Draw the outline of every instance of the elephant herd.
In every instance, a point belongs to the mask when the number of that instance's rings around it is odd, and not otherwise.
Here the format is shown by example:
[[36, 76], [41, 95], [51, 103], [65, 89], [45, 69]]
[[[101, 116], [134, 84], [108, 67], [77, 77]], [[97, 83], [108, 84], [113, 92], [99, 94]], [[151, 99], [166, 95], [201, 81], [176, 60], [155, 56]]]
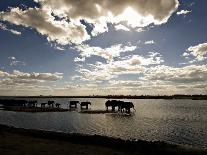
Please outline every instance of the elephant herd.
[[122, 112], [122, 113], [124, 112], [128, 114], [130, 114], [130, 110], [131, 108], [135, 110], [136, 111], [134, 107], [134, 104], [132, 102], [128, 102], [113, 100], [108, 100], [105, 104], [107, 112], [110, 106], [112, 108], [110, 109], [114, 112], [115, 112], [117, 107], [118, 111], [118, 112]]
[[89, 101], [85, 102], [74, 101], [70, 101], [68, 105], [70, 109], [75, 108], [77, 108], [78, 104], [80, 104], [80, 108], [83, 109], [83, 108], [88, 109], [88, 106], [91, 105], [91, 102], [87, 102]]
[[[29, 100], [31, 101], [23, 100], [8, 99], [6, 100], [0, 100], [0, 104], [1, 104], [6, 107], [12, 107], [10, 106], [17, 107], [22, 107], [33, 108], [38, 107], [38, 102], [35, 100]], [[48, 107], [52, 108], [57, 107], [55, 108], [60, 108], [60, 104], [58, 103], [53, 102], [55, 101], [48, 101], [47, 103], [43, 103], [39, 104], [41, 105], [41, 108], [45, 108]]]
[[[118, 112], [130, 114], [130, 110], [131, 108], [134, 109], [135, 112], [134, 104], [131, 102], [127, 102], [115, 100], [109, 100], [107, 101], [106, 101], [105, 105], [107, 112], [109, 109], [109, 107], [111, 107], [111, 111], [114, 112], [116, 112], [116, 107], [118, 110]], [[88, 106], [91, 105], [91, 102], [84, 102], [74, 101], [70, 101], [68, 105], [70, 109], [75, 108], [77, 108], [78, 104], [80, 104], [80, 108], [83, 109], [83, 107], [86, 109], [88, 109]]]
[[45, 108], [47, 104], [49, 108], [55, 108], [53, 107], [60, 108], [60, 105], [62, 104], [56, 103], [53, 101], [49, 101], [47, 102], [41, 103], [41, 108]]
[[[105, 102], [106, 111], [109, 111], [109, 107], [110, 108], [112, 112], [118, 112], [125, 113], [129, 114], [130, 113], [130, 109], [134, 109], [135, 111], [134, 104], [131, 102], [126, 102], [118, 100], [109, 100]], [[39, 103], [35, 100], [30, 101], [24, 100], [16, 100], [12, 99], [10, 100], [0, 100], [0, 104], [1, 104], [4, 106], [13, 106], [26, 107], [33, 108], [37, 107], [37, 103]], [[76, 109], [79, 103], [81, 109], [88, 109], [91, 104], [91, 102], [85, 101], [86, 102], [73, 101], [69, 101], [68, 106], [69, 109]], [[41, 108], [60, 108], [61, 104], [53, 102], [55, 101], [47, 101], [49, 102], [44, 102], [40, 104]]]

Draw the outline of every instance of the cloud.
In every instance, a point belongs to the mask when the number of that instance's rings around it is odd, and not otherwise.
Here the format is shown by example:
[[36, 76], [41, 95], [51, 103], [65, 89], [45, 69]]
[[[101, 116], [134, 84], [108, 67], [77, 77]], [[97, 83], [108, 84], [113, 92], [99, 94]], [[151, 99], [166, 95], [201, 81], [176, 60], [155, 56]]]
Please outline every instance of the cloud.
[[207, 65], [191, 65], [179, 68], [172, 67], [161, 65], [148, 69], [145, 73], [145, 79], [151, 81], [155, 81], [170, 82], [175, 83], [175, 85], [179, 84], [180, 83], [188, 84], [189, 82], [190, 84], [192, 83], [207, 82]]
[[56, 49], [60, 51], [64, 51], [65, 49], [61, 47], [57, 46], [55, 46], [55, 50]]
[[[10, 73], [2, 71], [0, 71], [0, 91], [1, 95], [44, 95], [44, 94], [48, 95], [51, 93], [53, 85], [53, 83], [63, 78], [63, 74], [61, 73], [35, 73], [37, 72], [29, 73], [23, 72], [16, 70], [14, 70], [14, 71]], [[47, 84], [50, 83], [49, 85]]]
[[146, 40], [144, 44], [146, 45], [155, 44], [154, 40], [148, 40], [147, 42]]
[[[149, 68], [145, 68], [141, 74], [135, 74], [138, 78], [131, 80], [123, 79], [115, 77], [107, 80], [101, 83], [92, 84], [92, 86], [85, 84], [83, 84], [76, 86], [72, 83], [70, 84], [73, 89], [80, 93], [87, 92], [92, 92], [96, 94], [125, 94], [129, 95], [148, 94], [156, 95], [160, 94], [167, 95], [175, 94], [179, 93], [184, 94], [190, 94], [194, 93], [201, 94], [205, 94], [207, 89], [207, 77], [206, 79], [207, 74], [206, 65], [197, 66], [195, 65], [187, 66], [179, 68], [162, 65], [158, 65]], [[90, 83], [93, 82], [98, 82], [96, 81], [86, 81]], [[99, 77], [101, 79], [101, 72]], [[92, 75], [91, 77], [95, 79]], [[102, 80], [104, 80], [104, 76], [103, 78]], [[67, 87], [70, 88], [70, 86]]]
[[16, 81], [21, 80], [31, 80], [31, 81], [33, 80], [44, 81], [42, 82], [47, 81], [55, 81], [59, 80], [63, 78], [63, 74], [61, 73], [38, 73], [34, 72], [30, 73], [23, 72], [16, 70], [15, 70], [11, 73], [0, 71], [0, 77], [1, 77], [8, 80], [8, 79]]
[[[133, 0], [129, 1], [123, 0], [102, 0], [104, 1], [96, 0], [81, 1], [73, 0], [58, 0], [60, 1], [52, 0], [36, 0], [36, 2], [38, 2], [43, 6], [41, 7], [46, 8], [54, 10], [54, 14], [61, 16], [67, 15], [69, 17], [73, 19], [88, 19], [94, 21], [94, 20], [98, 20], [102, 17], [110, 17], [110, 15], [113, 17], [118, 18], [120, 14], [121, 16], [126, 10], [126, 9], [130, 8], [136, 13], [138, 18], [133, 19], [137, 22], [137, 26], [142, 22], [143, 24], [140, 25], [145, 25], [149, 23], [154, 23], [156, 24], [166, 22], [166, 21], [170, 16], [177, 8], [179, 3], [178, 0], [169, 0], [165, 1], [161, 0], [146, 1], [140, 0]], [[145, 19], [150, 17], [151, 21], [147, 21], [147, 23], [144, 23], [147, 19]], [[133, 13], [129, 11], [129, 14], [133, 15]], [[117, 20], [119, 19], [114, 19]]]
[[16, 70], [14, 70], [12, 74], [11, 73], [9, 77], [11, 78], [26, 79], [35, 79], [40, 80], [51, 81], [55, 81], [59, 80], [63, 78], [63, 74], [61, 73], [35, 73], [37, 72], [30, 73], [26, 73]]
[[76, 57], [76, 60], [86, 60], [82, 58], [84, 58], [94, 56], [98, 56], [104, 58], [109, 61], [111, 61], [113, 58], [118, 57], [119, 57], [121, 53], [134, 51], [137, 47], [138, 46], [126, 45], [127, 46], [120, 44], [113, 45], [107, 48], [103, 48], [94, 46], [90, 46], [85, 44], [83, 44], [76, 46], [75, 49], [80, 52], [80, 56], [83, 57], [78, 59]]
[[48, 41], [51, 41], [59, 43], [57, 44], [65, 45], [69, 43], [75, 43], [77, 44], [82, 42], [90, 38], [85, 29], [85, 26], [78, 22], [75, 23], [71, 22], [68, 23], [66, 19], [60, 20], [55, 20], [55, 16], [52, 16], [52, 11], [47, 9], [34, 8], [30, 8], [26, 10], [22, 10], [18, 8], [13, 8], [8, 12], [1, 12], [0, 15], [0, 19], [4, 20], [16, 25], [19, 25], [27, 27], [35, 28], [40, 34], [48, 36], [47, 37]]
[[8, 57], [8, 59], [12, 60], [16, 60], [16, 58], [12, 56], [13, 57]]
[[11, 32], [12, 34], [17, 35], [21, 35], [21, 32], [17, 31], [13, 29], [8, 29], [6, 25], [2, 23], [0, 23], [0, 29]]
[[11, 67], [12, 66], [19, 66], [20, 65], [25, 66], [26, 64], [26, 63], [18, 60], [14, 57], [8, 57], [8, 58], [10, 62], [9, 61]]
[[97, 62], [94, 64], [89, 64], [89, 70], [88, 68], [84, 68], [82, 67], [76, 71], [81, 75], [78, 77], [85, 81], [98, 81], [96, 82], [108, 80], [115, 78], [116, 78], [120, 75], [129, 74], [140, 74], [145, 72], [146, 66], [161, 64], [163, 62], [162, 58], [159, 53], [151, 53], [147, 56], [149, 57], [145, 57], [137, 55], [133, 55], [125, 58], [121, 60], [117, 60], [107, 61], [107, 63]]
[[74, 62], [84, 62], [85, 61], [85, 57], [79, 58], [80, 57], [76, 57], [74, 60]]
[[190, 46], [187, 50], [183, 55], [184, 57], [188, 57], [190, 55], [194, 56], [196, 60], [201, 61], [205, 59], [206, 59], [207, 53], [207, 43], [203, 43], [199, 44], [195, 46]]
[[119, 24], [117, 25], [115, 25], [115, 29], [118, 30], [126, 31], [130, 31], [130, 29], [123, 25]]
[[0, 70], [0, 78], [5, 77], [7, 77], [9, 74], [6, 72]]
[[188, 10], [181, 10], [179, 11], [175, 14], [180, 15], [186, 15], [192, 12]]
[[112, 80], [114, 81], [109, 81], [109, 84], [112, 86], [123, 87], [127, 88], [125, 87], [129, 87], [137, 89], [137, 87], [139, 87], [143, 86], [143, 82], [141, 81], [137, 81], [139, 80], [135, 81], [129, 80], [131, 81], [127, 80]]
[[64, 45], [72, 43], [78, 44], [90, 39], [90, 35], [87, 34], [86, 27], [81, 22], [82, 19], [88, 23], [92, 24], [93, 29], [91, 34], [95, 36], [101, 33], [108, 31], [107, 23], [115, 24], [117, 29], [128, 30], [127, 28], [119, 25], [125, 22], [128, 28], [135, 28], [138, 30], [143, 30], [139, 28], [145, 27], [151, 24], [159, 25], [167, 22], [170, 17], [174, 11], [178, 9], [179, 1], [177, 0], [145, 0], [132, 0], [128, 1], [124, 0], [89, 0], [85, 1], [81, 0], [34, 0], [40, 4], [40, 8], [29, 8], [25, 10], [22, 10], [18, 8], [13, 8], [9, 11], [3, 12], [0, 13], [0, 19], [11, 23], [16, 25], [20, 25], [26, 27], [30, 27], [35, 29], [42, 35], [47, 36], [48, 41], [55, 42], [59, 44]]

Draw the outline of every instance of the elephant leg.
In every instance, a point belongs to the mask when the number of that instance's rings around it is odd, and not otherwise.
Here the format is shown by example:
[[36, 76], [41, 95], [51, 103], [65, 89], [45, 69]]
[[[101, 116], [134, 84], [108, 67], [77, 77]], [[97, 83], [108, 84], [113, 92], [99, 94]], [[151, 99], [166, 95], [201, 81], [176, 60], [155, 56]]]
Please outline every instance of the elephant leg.
[[112, 111], [114, 112], [115, 111], [115, 107], [113, 105], [112, 107]]
[[130, 108], [127, 108], [127, 114], [130, 114]]

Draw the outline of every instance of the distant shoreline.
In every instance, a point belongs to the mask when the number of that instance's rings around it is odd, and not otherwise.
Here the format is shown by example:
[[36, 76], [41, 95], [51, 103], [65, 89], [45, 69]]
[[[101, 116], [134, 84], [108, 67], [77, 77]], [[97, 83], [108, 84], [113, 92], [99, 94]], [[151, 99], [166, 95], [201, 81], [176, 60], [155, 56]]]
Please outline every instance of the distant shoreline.
[[177, 99], [183, 99], [200, 100], [207, 100], [207, 95], [170, 95], [172, 96], [164, 95], [159, 95], [155, 96], [151, 95], [138, 95], [140, 96], [132, 95], [110, 95], [104, 96], [100, 95], [88, 96], [45, 96], [39, 95], [41, 96], [0, 96], [0, 98], [97, 98], [114, 99], [164, 99], [168, 100]]
[[[137, 141], [133, 140], [125, 140], [108, 137], [95, 135], [74, 134], [60, 133], [56, 132], [39, 130], [18, 128], [13, 127], [4, 125], [0, 125], [0, 152], [7, 154], [4, 149], [7, 147], [12, 155], [12, 150], [13, 150], [17, 153], [27, 151], [27, 153], [32, 153], [32, 152], [37, 154], [42, 149], [48, 153], [53, 153], [50, 147], [50, 145], [55, 145], [54, 147], [56, 147], [56, 151], [65, 149], [70, 148], [68, 149], [73, 149], [74, 153], [71, 153], [71, 150], [65, 150], [65, 154], [78, 154], [77, 150], [88, 154], [95, 154], [99, 153], [90, 149], [93, 148], [98, 148], [99, 151], [106, 154], [144, 154], [142, 155], [149, 154], [162, 154], [183, 155], [187, 155], [192, 154], [199, 155], [206, 154], [207, 150], [194, 149], [182, 146], [174, 145], [163, 142], [151, 142], [139, 140]], [[9, 147], [15, 147], [15, 150], [12, 148], [8, 148]], [[26, 147], [31, 148], [28, 150], [23, 150], [28, 148]], [[56, 145], [56, 143], [61, 144], [63, 145]], [[33, 146], [35, 146], [35, 150], [33, 150]], [[23, 143], [19, 143], [20, 140]], [[80, 147], [83, 149], [80, 151]], [[37, 143], [34, 142], [37, 141]]]

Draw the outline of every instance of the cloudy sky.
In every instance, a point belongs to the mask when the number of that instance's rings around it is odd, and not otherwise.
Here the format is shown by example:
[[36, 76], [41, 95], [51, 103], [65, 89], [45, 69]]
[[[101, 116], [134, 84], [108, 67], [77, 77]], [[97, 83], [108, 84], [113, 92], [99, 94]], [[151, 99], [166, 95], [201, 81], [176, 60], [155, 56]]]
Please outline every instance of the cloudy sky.
[[97, 95], [128, 94], [132, 95], [151, 94], [155, 95], [160, 94], [207, 94], [207, 1], [205, 0], [57, 0], [0, 0], [0, 95]]

